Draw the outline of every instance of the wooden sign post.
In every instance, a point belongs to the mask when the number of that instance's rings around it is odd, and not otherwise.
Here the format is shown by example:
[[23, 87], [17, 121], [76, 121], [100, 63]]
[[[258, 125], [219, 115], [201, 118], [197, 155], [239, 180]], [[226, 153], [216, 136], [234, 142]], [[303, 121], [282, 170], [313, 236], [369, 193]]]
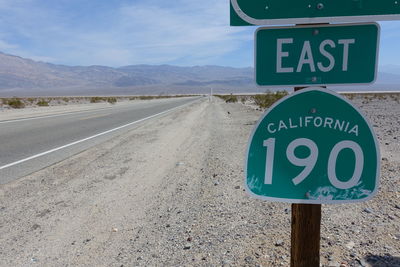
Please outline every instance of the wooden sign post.
[[320, 235], [321, 213], [321, 204], [292, 204], [291, 240], [291, 267], [318, 267], [320, 263]]
[[[320, 263], [320, 236], [321, 214], [321, 204], [292, 204], [291, 233], [291, 267], [318, 267]], [[297, 91], [308, 87], [295, 87], [293, 91]]]

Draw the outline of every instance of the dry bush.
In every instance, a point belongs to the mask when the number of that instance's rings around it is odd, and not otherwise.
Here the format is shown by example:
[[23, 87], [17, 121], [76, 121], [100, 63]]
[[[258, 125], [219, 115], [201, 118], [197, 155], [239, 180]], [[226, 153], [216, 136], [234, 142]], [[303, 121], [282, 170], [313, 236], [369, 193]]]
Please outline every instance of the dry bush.
[[232, 95], [233, 94], [229, 95], [214, 95], [222, 99], [227, 103], [234, 103], [238, 102], [238, 97], [236, 95]]
[[287, 91], [278, 91], [274, 93], [268, 92], [266, 94], [262, 94], [253, 96], [252, 97], [256, 105], [257, 105], [261, 108], [267, 108], [283, 97], [289, 94], [288, 93]]
[[24, 108], [25, 106], [25, 104], [21, 100], [17, 98], [13, 98], [13, 99], [8, 100], [7, 105], [13, 108], [20, 109], [20, 108]]
[[42, 99], [40, 100], [36, 103], [37, 105], [42, 107], [47, 106], [49, 106], [49, 102], [45, 101], [47, 100]]

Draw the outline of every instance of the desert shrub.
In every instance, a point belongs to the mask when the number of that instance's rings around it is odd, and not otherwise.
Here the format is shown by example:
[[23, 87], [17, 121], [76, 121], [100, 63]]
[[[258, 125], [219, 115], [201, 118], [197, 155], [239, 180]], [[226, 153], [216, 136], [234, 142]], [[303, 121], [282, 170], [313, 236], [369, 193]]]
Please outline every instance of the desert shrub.
[[214, 95], [222, 99], [227, 103], [234, 103], [238, 102], [238, 97], [236, 95], [232, 95], [233, 94], [229, 95]]
[[235, 95], [230, 95], [226, 98], [225, 102], [228, 103], [234, 103], [238, 102], [238, 97]]
[[24, 108], [25, 106], [25, 105], [21, 100], [17, 98], [9, 99], [7, 103], [10, 107], [18, 109], [20, 108]]
[[150, 100], [155, 98], [155, 96], [139, 96], [139, 99], [142, 100]]
[[256, 105], [257, 105], [261, 108], [267, 108], [269, 107], [277, 101], [288, 94], [287, 91], [278, 91], [274, 93], [269, 92], [265, 94], [262, 94], [253, 96], [253, 99]]
[[212, 96], [218, 97], [225, 101], [225, 100], [227, 96], [225, 95], [214, 95]]
[[107, 97], [107, 102], [111, 104], [115, 104], [117, 101], [118, 100], [114, 97], [109, 97], [108, 99]]
[[98, 103], [103, 101], [104, 99], [101, 97], [91, 97], [90, 99], [90, 103]]
[[42, 99], [38, 101], [37, 104], [37, 105], [42, 107], [45, 106], [49, 106], [49, 104], [46, 100]]

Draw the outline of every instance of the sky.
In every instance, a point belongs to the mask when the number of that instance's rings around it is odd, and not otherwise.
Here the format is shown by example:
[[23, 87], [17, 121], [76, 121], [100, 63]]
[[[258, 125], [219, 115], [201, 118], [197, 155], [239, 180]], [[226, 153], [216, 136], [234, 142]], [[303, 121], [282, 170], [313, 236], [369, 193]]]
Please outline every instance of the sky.
[[[253, 66], [254, 31], [257, 27], [229, 27], [229, 0], [176, 0], [172, 1], [158, 0], [0, 0], [0, 52], [46, 62], [75, 66], [102, 65], [116, 67], [137, 64], [168, 64], [182, 66], [205, 65], [216, 65], [238, 67], [246, 67]], [[381, 22], [380, 65], [400, 65], [400, 21]]]

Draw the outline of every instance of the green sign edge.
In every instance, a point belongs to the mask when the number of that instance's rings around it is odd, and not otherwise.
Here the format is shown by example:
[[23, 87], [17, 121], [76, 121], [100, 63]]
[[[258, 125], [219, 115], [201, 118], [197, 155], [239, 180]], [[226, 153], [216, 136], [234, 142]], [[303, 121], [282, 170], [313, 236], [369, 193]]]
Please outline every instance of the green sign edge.
[[325, 17], [312, 17], [292, 18], [270, 19], [256, 19], [249, 16], [242, 11], [237, 1], [238, 0], [230, 0], [230, 3], [237, 17], [238, 17], [245, 23], [239, 24], [240, 23], [231, 26], [238, 26], [271, 25], [294, 24], [310, 24], [327, 23], [360, 22], [383, 21], [400, 20], [400, 14], [376, 15], [365, 15], [347, 16]]
[[[379, 187], [380, 178], [381, 158], [380, 148], [378, 140], [374, 130], [369, 121], [366, 117], [364, 113], [360, 110], [350, 101], [341, 95], [331, 90], [320, 88], [322, 87], [310, 87], [294, 92], [282, 98], [276, 102], [262, 115], [253, 128], [248, 140], [246, 152], [244, 174], [244, 187], [247, 193], [252, 197], [257, 199], [270, 201], [275, 202], [291, 203], [300, 204], [337, 204], [354, 203], [363, 202], [367, 201], [371, 199], [377, 194]], [[332, 95], [337, 97], [344, 101], [348, 104], [352, 106], [360, 115], [364, 120], [368, 126], [372, 134], [375, 146], [376, 152], [377, 167], [375, 185], [374, 191], [370, 195], [365, 198], [361, 199], [349, 200], [328, 200], [324, 199], [320, 200], [295, 199], [279, 198], [257, 195], [252, 192], [248, 187], [247, 182], [247, 170], [249, 154], [251, 145], [254, 135], [260, 124], [264, 119], [275, 107], [279, 105], [283, 102], [297, 95], [305, 93], [310, 91], [318, 91]]]
[[360, 26], [363, 25], [373, 25], [377, 27], [377, 41], [375, 59], [375, 69], [374, 78], [371, 82], [365, 83], [336, 83], [314, 84], [291, 84], [269, 85], [261, 85], [257, 83], [257, 70], [254, 71], [254, 79], [255, 83], [258, 88], [265, 88], [288, 87], [307, 87], [330, 86], [344, 86], [355, 85], [353, 86], [362, 85], [370, 85], [375, 83], [377, 79], [378, 69], [379, 56], [380, 46], [380, 35], [381, 29], [380, 25], [376, 22], [367, 22], [365, 23], [356, 23], [338, 24], [316, 25], [307, 25], [291, 26], [269, 27], [260, 27], [255, 30], [254, 37], [254, 67], [257, 68], [257, 33], [262, 30], [275, 29], [292, 29], [309, 28], [332, 27]]
[[241, 18], [239, 17], [237, 13], [234, 9], [231, 2], [230, 3], [230, 26], [255, 26], [245, 21]]

